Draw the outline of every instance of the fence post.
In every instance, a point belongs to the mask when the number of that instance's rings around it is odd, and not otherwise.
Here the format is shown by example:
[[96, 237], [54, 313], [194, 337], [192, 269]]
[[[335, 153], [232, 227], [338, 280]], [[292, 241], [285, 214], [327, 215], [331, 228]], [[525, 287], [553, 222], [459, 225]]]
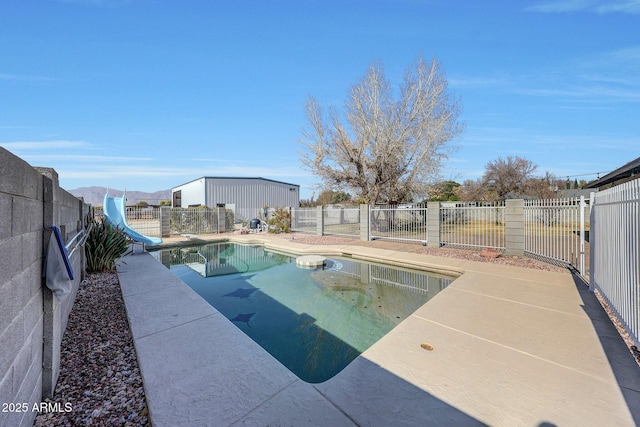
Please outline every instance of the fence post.
[[580, 211], [579, 219], [580, 223], [580, 250], [579, 271], [581, 276], [584, 276], [585, 270], [585, 235], [584, 214], [584, 210], [586, 206], [584, 196], [580, 196], [580, 203], [579, 207]]
[[440, 202], [427, 202], [427, 247], [440, 247]]
[[171, 208], [168, 206], [160, 206], [160, 219], [161, 237], [170, 237], [170, 216]]
[[370, 241], [370, 204], [360, 204], [360, 240], [365, 241]]
[[225, 208], [219, 207], [217, 209], [216, 207], [217, 213], [217, 233], [225, 232], [227, 228], [226, 221], [226, 213]]
[[505, 239], [506, 255], [522, 257], [524, 256], [524, 200], [520, 199], [511, 199], [506, 200], [505, 207], [506, 237]]
[[321, 236], [323, 235], [324, 227], [324, 223], [323, 206], [317, 206], [316, 210], [317, 220], [316, 231], [316, 235]]
[[590, 226], [589, 233], [589, 288], [590, 292], [594, 292], [596, 287], [594, 270], [595, 262], [595, 257], [597, 249], [595, 232], [596, 226], [596, 218], [595, 205], [596, 201], [594, 192], [590, 192], [590, 201], [589, 222]]

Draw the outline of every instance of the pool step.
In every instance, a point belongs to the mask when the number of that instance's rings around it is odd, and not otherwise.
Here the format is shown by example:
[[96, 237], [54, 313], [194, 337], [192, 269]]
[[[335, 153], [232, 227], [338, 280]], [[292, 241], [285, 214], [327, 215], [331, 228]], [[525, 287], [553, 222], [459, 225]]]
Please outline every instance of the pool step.
[[324, 266], [326, 262], [326, 257], [318, 255], [303, 255], [305, 256], [300, 256], [296, 258], [296, 265], [302, 267], [311, 268], [315, 268]]

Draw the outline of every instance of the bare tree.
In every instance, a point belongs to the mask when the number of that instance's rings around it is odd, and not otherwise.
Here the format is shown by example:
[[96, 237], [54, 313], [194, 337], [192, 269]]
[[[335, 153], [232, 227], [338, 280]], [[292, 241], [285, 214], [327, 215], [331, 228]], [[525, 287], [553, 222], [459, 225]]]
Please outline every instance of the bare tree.
[[497, 199], [502, 200], [511, 192], [518, 194], [523, 190], [525, 182], [529, 180], [537, 167], [533, 162], [524, 158], [517, 156], [515, 157], [507, 156], [506, 159], [500, 157], [494, 161], [490, 161], [485, 167], [485, 172], [482, 179], [485, 186], [496, 195]]
[[459, 101], [452, 98], [447, 89], [447, 81], [439, 63], [433, 60], [429, 64], [420, 57], [413, 66], [408, 68], [398, 92], [399, 99], [395, 101], [391, 86], [384, 76], [382, 64], [372, 64], [361, 81], [352, 87], [344, 106], [344, 117], [333, 107], [326, 118], [321, 107], [313, 97], [309, 98], [305, 105], [309, 128], [304, 130], [301, 140], [306, 148], [301, 157], [302, 163], [323, 181], [325, 186], [354, 192], [363, 203], [397, 203], [412, 198], [414, 194], [422, 194], [426, 184], [438, 176], [442, 160], [447, 158], [450, 142], [462, 133], [464, 126], [458, 120], [462, 110]]
[[488, 190], [484, 185], [481, 179], [475, 180], [465, 180], [461, 186], [457, 190], [457, 194], [461, 201], [485, 201], [489, 200], [489, 194]]
[[531, 178], [524, 183], [523, 190], [526, 196], [534, 198], [545, 199], [549, 199], [557, 197], [558, 190], [565, 187], [565, 182], [559, 178], [547, 171], [544, 177]]

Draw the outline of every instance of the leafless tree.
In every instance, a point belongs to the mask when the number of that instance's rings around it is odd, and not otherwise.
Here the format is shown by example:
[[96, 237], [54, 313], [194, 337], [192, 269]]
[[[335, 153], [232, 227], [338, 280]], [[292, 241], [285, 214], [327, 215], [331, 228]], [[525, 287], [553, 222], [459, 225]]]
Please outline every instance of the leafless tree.
[[483, 183], [481, 178], [476, 180], [465, 180], [461, 186], [456, 190], [457, 194], [461, 201], [488, 201], [494, 199], [490, 199], [490, 195], [487, 188]]
[[363, 203], [398, 203], [412, 198], [414, 194], [422, 193], [426, 184], [438, 176], [442, 160], [446, 159], [450, 149], [454, 148], [451, 142], [463, 132], [464, 126], [459, 120], [461, 109], [460, 101], [452, 98], [448, 90], [446, 78], [441, 66], [435, 59], [429, 63], [420, 58], [406, 71], [396, 101], [389, 81], [385, 78], [382, 64], [372, 64], [361, 81], [352, 87], [342, 115], [334, 108], [329, 108], [327, 118], [323, 113], [323, 109], [313, 97], [309, 98], [305, 106], [309, 127], [303, 131], [301, 142], [306, 147], [301, 157], [302, 163], [323, 181], [325, 186], [354, 192]]
[[494, 161], [490, 161], [485, 167], [485, 171], [482, 180], [485, 186], [496, 195], [499, 200], [503, 200], [507, 194], [513, 192], [517, 195], [523, 191], [525, 182], [531, 178], [533, 173], [538, 168], [532, 161], [518, 156], [512, 157], [507, 155], [506, 159], [500, 157]]
[[523, 193], [528, 197], [540, 199], [549, 199], [558, 197], [557, 194], [558, 190], [564, 188], [565, 183], [563, 181], [547, 171], [544, 177], [531, 178], [526, 181], [523, 186]]

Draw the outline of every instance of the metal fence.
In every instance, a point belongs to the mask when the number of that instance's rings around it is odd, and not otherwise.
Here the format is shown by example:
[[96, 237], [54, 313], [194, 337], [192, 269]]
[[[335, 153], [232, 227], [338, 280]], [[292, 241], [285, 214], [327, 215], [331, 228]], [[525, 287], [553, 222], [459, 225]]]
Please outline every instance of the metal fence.
[[589, 232], [588, 213], [589, 206], [585, 198], [574, 198], [539, 200], [525, 200], [524, 208], [525, 218], [525, 254], [532, 256], [570, 265], [577, 269], [584, 275], [589, 268], [584, 256], [588, 253], [587, 234]]
[[291, 230], [299, 232], [315, 233], [317, 229], [317, 208], [291, 208]]
[[591, 226], [591, 266], [590, 283], [593, 288], [598, 289], [635, 341], [636, 345], [640, 346], [640, 179], [637, 179], [597, 193], [593, 197], [590, 222]]
[[220, 233], [233, 230], [234, 217], [233, 211], [225, 209], [191, 208], [171, 208], [170, 213], [170, 234], [201, 234]]
[[[198, 234], [219, 233], [233, 230], [234, 216], [232, 210], [200, 208], [164, 208], [169, 216], [169, 234], [173, 235], [184, 234]], [[135, 206], [126, 208], [126, 220], [130, 227], [140, 233], [152, 237], [163, 237], [161, 213], [161, 207], [141, 207]], [[100, 209], [95, 209], [95, 219], [102, 220], [104, 212]]]
[[[160, 209], [156, 207], [144, 207], [135, 206], [126, 208], [126, 220], [130, 227], [142, 234], [152, 237], [161, 237], [161, 232]], [[102, 220], [104, 216], [103, 209], [94, 209], [94, 218], [98, 220]]]
[[405, 208], [391, 207], [383, 207], [375, 206], [370, 209], [370, 218], [369, 222], [370, 232], [370, 239], [385, 239], [390, 240], [419, 242], [423, 244], [427, 242], [427, 207], [409, 207]]
[[440, 244], [444, 246], [505, 249], [506, 224], [504, 219], [505, 207], [504, 202], [442, 202], [440, 209]]
[[360, 232], [360, 208], [325, 207], [322, 212], [323, 216], [323, 230], [324, 234], [350, 236], [359, 236]]

